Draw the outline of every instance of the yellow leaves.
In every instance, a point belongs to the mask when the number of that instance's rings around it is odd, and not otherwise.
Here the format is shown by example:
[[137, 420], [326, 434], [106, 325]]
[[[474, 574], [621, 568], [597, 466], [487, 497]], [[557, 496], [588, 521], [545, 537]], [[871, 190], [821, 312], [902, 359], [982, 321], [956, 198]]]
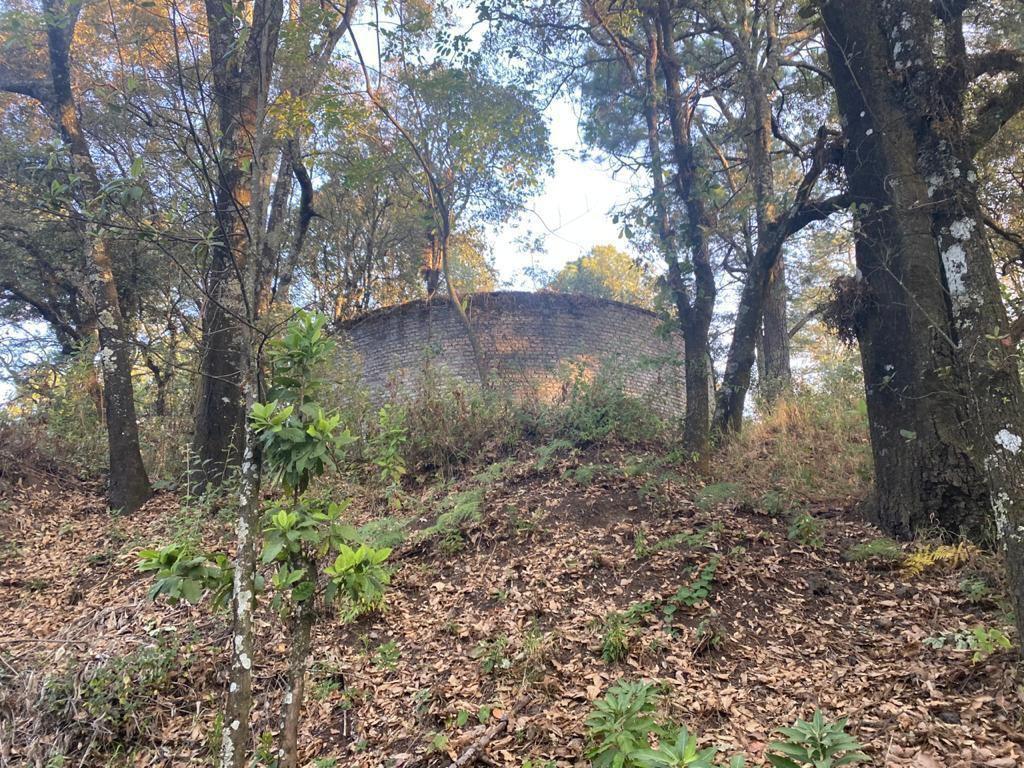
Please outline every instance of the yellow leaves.
[[903, 564], [903, 570], [907, 575], [916, 576], [931, 568], [941, 565], [946, 565], [951, 568], [959, 568], [971, 560], [979, 552], [975, 546], [967, 542], [961, 542], [955, 545], [941, 545], [933, 547], [927, 547], [908, 555]]
[[275, 138], [284, 139], [289, 137], [311, 121], [312, 117], [309, 107], [308, 100], [297, 96], [289, 91], [285, 91], [277, 96], [268, 110], [268, 114], [275, 127]]

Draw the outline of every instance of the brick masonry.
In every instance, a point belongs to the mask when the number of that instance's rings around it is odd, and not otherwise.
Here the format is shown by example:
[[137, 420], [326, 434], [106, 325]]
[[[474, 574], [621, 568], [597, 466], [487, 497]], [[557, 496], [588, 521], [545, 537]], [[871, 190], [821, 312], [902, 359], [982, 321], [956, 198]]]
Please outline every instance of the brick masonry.
[[[632, 305], [580, 295], [504, 291], [469, 296], [468, 313], [481, 344], [492, 382], [522, 397], [536, 397], [554, 402], [564, 393], [566, 380], [577, 366], [585, 376], [593, 376], [599, 368], [617, 379], [628, 394], [646, 398], [665, 416], [684, 412], [683, 343], [679, 332], [659, 333], [661, 322], [654, 313]], [[457, 313], [445, 298], [431, 301], [420, 300], [371, 312], [340, 325], [361, 364], [363, 382], [376, 403], [398, 393], [408, 393], [420, 385], [426, 370], [477, 385], [479, 376], [470, 345]]]

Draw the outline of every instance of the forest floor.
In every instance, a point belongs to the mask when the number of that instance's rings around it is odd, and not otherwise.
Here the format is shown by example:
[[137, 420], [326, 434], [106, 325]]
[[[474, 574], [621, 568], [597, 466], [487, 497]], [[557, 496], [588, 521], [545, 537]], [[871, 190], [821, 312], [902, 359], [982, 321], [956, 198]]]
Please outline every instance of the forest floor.
[[[1005, 625], [998, 593], [982, 586], [998, 582], [998, 563], [980, 553], [911, 575], [891, 558], [850, 561], [849, 548], [881, 535], [857, 518], [848, 499], [812, 507], [803, 534], [791, 539], [789, 516], [766, 497], [753, 502], [729, 484], [705, 487], [644, 452], [612, 447], [560, 456], [526, 454], [405, 502], [411, 531], [425, 530], [439, 511], [469, 500], [460, 524], [430, 537], [412, 532], [391, 556], [397, 567], [383, 613], [346, 626], [327, 618], [318, 627], [303, 724], [302, 751], [308, 765], [445, 766], [506, 714], [509, 724], [483, 750], [482, 764], [507, 766], [580, 765], [586, 741], [584, 722], [594, 703], [619, 678], [658, 681], [665, 715], [758, 767], [773, 731], [821, 708], [830, 717], [849, 716], [849, 731], [864, 744], [874, 766], [1024, 766], [1024, 676], [1013, 652], [997, 649], [988, 655], [958, 648], [954, 633]], [[94, 486], [38, 477], [6, 488], [0, 498], [0, 765], [96, 765], [113, 764], [174, 766], [207, 764], [215, 745], [229, 631], [225, 615], [200, 606], [153, 604], [145, 598], [152, 580], [136, 570], [138, 549], [171, 540], [193, 526], [208, 543], [231, 539], [225, 520], [187, 510], [173, 493], [159, 494], [133, 517], [111, 516]], [[261, 619], [254, 733], [274, 729], [286, 644], [268, 611]], [[711, 562], [717, 562], [708, 597], [669, 616], [663, 608]], [[172, 662], [143, 678], [111, 662], [151, 648], [173, 648]], [[619, 662], [601, 658], [612, 614], [629, 616], [610, 623], [627, 655]]]

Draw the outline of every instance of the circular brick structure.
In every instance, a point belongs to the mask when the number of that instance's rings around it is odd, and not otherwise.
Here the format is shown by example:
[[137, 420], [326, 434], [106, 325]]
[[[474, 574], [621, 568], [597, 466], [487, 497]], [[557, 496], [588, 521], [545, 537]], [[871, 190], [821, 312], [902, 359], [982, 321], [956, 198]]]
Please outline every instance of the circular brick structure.
[[[657, 314], [633, 305], [576, 294], [501, 291], [469, 295], [467, 312], [483, 351], [491, 384], [523, 397], [536, 397], [549, 402], [563, 395], [566, 383], [576, 370], [589, 377], [600, 370], [617, 380], [628, 394], [649, 399], [653, 407], [666, 416], [684, 412], [683, 341], [679, 332], [665, 333]], [[465, 329], [448, 299], [436, 298], [432, 301], [421, 300], [377, 310], [343, 323], [340, 328], [360, 362], [363, 382], [375, 402], [416, 390], [426, 371], [478, 386], [479, 374]]]

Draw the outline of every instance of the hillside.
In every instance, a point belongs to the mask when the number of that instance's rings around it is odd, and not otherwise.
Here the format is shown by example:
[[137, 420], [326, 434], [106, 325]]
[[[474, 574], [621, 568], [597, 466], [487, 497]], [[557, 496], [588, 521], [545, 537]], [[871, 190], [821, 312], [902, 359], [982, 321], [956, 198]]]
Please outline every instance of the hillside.
[[[658, 454], [614, 445], [584, 450], [524, 449], [514, 457], [464, 474], [449, 484], [412, 488], [395, 514], [408, 525], [374, 525], [377, 536], [395, 541], [395, 572], [384, 611], [347, 626], [331, 619], [318, 624], [300, 742], [303, 765], [446, 766], [496, 724], [503, 724], [478, 757], [487, 766], [579, 765], [588, 740], [584, 722], [597, 699], [619, 678], [658, 681], [661, 713], [731, 753], [743, 751], [756, 766], [774, 730], [820, 708], [830, 717], [849, 716], [849, 729], [878, 766], [1018, 766], [1024, 758], [1024, 679], [1011, 651], [958, 649], [952, 634], [1002, 622], [996, 561], [970, 549], [953, 563], [938, 562], [912, 576], [899, 560], [928, 544], [853, 549], [881, 535], [858, 519], [848, 499], [812, 505], [798, 518], [738, 484], [700, 485]], [[132, 517], [111, 517], [95, 487], [38, 476], [6, 487], [0, 505], [6, 638], [0, 639], [3, 765], [203, 765], [216, 745], [230, 621], [228, 614], [200, 606], [154, 604], [145, 598], [152, 580], [136, 571], [138, 549], [198, 532], [206, 543], [231, 539], [225, 519], [163, 492]], [[262, 615], [258, 628], [260, 649], [284, 651], [271, 616]], [[263, 707], [254, 712], [254, 734], [276, 729], [279, 714]], [[281, 668], [262, 667], [256, 684], [262, 691], [282, 686]], [[381, 517], [381, 506], [356, 502], [352, 509], [362, 523]]]

